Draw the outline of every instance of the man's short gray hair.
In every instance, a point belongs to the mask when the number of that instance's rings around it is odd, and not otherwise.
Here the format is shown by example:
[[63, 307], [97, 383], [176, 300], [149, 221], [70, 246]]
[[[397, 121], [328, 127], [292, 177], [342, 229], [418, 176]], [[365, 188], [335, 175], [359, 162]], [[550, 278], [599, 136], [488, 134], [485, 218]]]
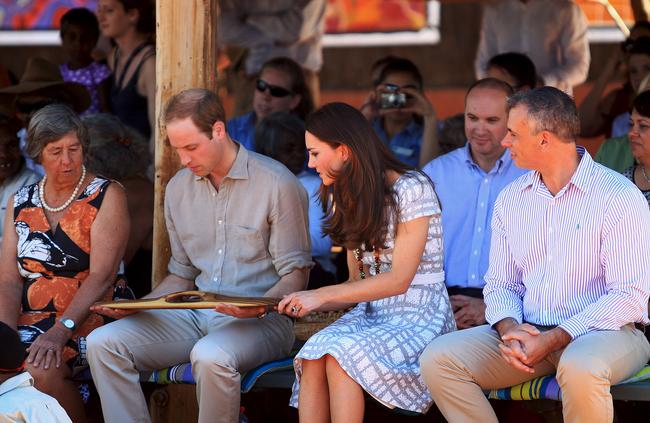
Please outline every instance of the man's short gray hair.
[[75, 133], [81, 145], [84, 157], [88, 147], [88, 134], [86, 128], [81, 120], [73, 110], [65, 104], [55, 103], [46, 106], [36, 111], [30, 119], [27, 131], [27, 139], [26, 152], [33, 161], [40, 163], [43, 150], [50, 143], [58, 141], [70, 133]]
[[572, 98], [561, 90], [547, 86], [527, 91], [519, 92], [508, 98], [507, 103], [508, 111], [518, 106], [522, 105], [526, 107], [528, 114], [530, 130], [537, 134], [542, 131], [547, 131], [554, 134], [561, 139], [568, 142], [575, 142], [580, 132], [580, 123], [577, 108]]

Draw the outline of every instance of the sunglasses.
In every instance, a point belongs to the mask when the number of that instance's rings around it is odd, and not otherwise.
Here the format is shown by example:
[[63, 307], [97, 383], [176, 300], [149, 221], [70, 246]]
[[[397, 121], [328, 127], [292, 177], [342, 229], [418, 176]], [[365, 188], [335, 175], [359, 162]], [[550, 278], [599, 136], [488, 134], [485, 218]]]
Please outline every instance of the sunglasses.
[[256, 80], [256, 88], [259, 92], [264, 93], [268, 89], [271, 96], [281, 98], [293, 94], [291, 91], [279, 86], [272, 85], [261, 79]]

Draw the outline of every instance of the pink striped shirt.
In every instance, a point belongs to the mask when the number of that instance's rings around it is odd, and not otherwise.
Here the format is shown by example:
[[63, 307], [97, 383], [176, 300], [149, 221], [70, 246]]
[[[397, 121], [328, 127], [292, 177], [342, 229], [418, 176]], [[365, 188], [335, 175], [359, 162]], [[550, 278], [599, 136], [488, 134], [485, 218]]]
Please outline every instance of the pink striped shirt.
[[594, 162], [584, 148], [577, 147], [581, 160], [570, 182], [554, 197], [542, 182], [539, 172], [530, 172], [520, 177], [502, 191], [495, 204], [489, 269], [485, 277], [486, 320], [492, 325], [507, 317], [544, 326], [559, 325], [574, 338], [594, 330], [616, 330], [631, 322], [649, 323], [647, 307], [650, 288], [650, 213], [646, 200], [638, 189], [625, 177]]

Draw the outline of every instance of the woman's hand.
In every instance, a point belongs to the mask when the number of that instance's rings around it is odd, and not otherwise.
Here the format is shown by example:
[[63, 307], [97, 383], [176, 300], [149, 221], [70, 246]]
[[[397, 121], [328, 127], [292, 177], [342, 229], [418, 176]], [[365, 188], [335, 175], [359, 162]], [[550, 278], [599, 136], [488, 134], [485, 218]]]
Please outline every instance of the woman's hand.
[[43, 369], [48, 369], [53, 362], [58, 369], [61, 365], [63, 349], [73, 333], [70, 330], [57, 323], [46, 332], [38, 336], [27, 350], [29, 354], [26, 361], [35, 367], [43, 365]]
[[302, 317], [318, 309], [325, 304], [325, 301], [321, 290], [311, 290], [307, 291], [299, 291], [286, 295], [281, 301], [278, 306], [278, 312], [283, 313], [291, 317], [298, 318]]

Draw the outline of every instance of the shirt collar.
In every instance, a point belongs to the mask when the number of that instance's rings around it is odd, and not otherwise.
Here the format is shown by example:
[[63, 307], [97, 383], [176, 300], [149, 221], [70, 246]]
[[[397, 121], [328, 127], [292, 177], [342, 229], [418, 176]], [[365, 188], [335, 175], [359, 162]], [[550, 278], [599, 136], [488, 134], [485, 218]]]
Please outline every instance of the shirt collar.
[[[572, 185], [583, 192], [589, 191], [591, 178], [590, 177], [591, 172], [594, 165], [594, 161], [584, 147], [580, 146], [575, 146], [579, 157], [579, 164], [566, 187], [559, 192], [565, 191], [569, 185]], [[528, 173], [526, 183], [522, 186], [521, 190], [531, 187], [535, 191], [543, 185], [541, 178], [541, 174], [537, 171]]]
[[[247, 149], [241, 144], [233, 140], [233, 141], [238, 147], [238, 151], [235, 160], [228, 173], [223, 179], [248, 179], [248, 163], [249, 153]], [[199, 181], [207, 178], [200, 176], [195, 176], [195, 180]]]
[[33, 386], [33, 379], [31, 375], [26, 371], [25, 371], [7, 380], [0, 385], [0, 396], [17, 388], [22, 387], [26, 387]]
[[[509, 165], [512, 161], [510, 154], [509, 149], [505, 149], [505, 150], [501, 157], [496, 161], [493, 169], [491, 169], [489, 173], [491, 173], [494, 171], [500, 172], [504, 167]], [[470, 145], [467, 141], [462, 148], [465, 154], [463, 154], [466, 164], [476, 167], [482, 170], [478, 164], [476, 163], [471, 154]]]

